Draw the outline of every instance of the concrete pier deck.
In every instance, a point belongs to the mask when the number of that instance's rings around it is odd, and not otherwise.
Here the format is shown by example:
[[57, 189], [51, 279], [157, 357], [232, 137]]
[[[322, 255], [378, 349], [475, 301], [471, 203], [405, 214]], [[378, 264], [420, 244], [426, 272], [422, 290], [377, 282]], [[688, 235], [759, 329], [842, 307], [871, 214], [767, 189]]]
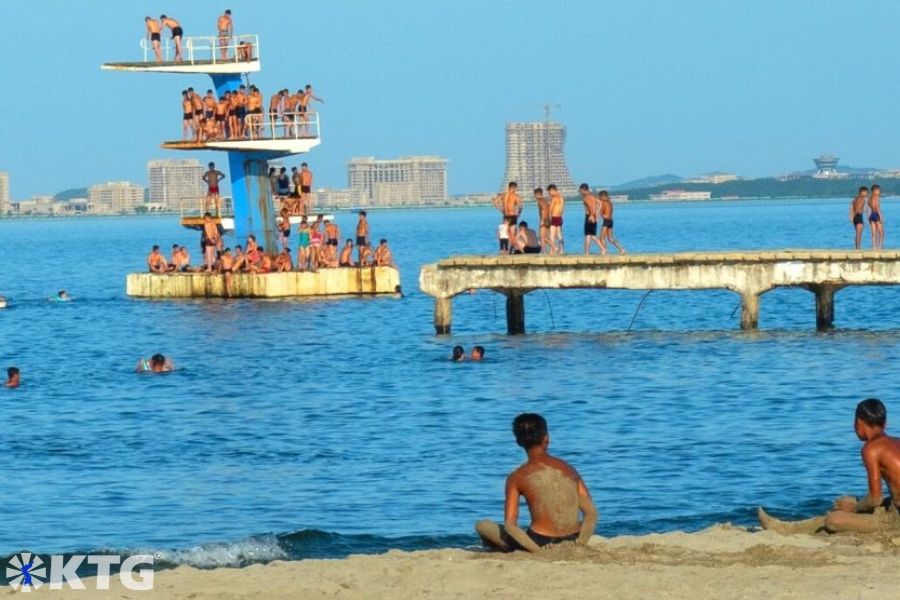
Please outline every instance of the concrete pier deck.
[[704, 252], [591, 256], [562, 255], [464, 256], [450, 258], [423, 267], [420, 273], [420, 289], [435, 298], [434, 324], [437, 334], [449, 334], [452, 326], [452, 297], [470, 289], [491, 289], [506, 296], [508, 334], [522, 334], [525, 330], [524, 295], [538, 289], [600, 288], [642, 290], [680, 290], [725, 289], [740, 294], [742, 301], [741, 324], [742, 329], [754, 329], [758, 326], [759, 296], [777, 287], [801, 287], [815, 293], [816, 323], [820, 329], [834, 325], [834, 292], [851, 285], [900, 285], [900, 251], [801, 250], [738, 252]]
[[159, 299], [192, 298], [273, 298], [354, 295], [395, 294], [400, 283], [399, 271], [391, 267], [348, 267], [344, 268], [323, 268], [316, 272], [296, 272], [260, 274], [238, 273], [233, 275], [230, 294], [226, 293], [224, 275], [199, 273], [158, 274], [146, 273], [132, 273], [127, 275], [126, 292], [128, 296]]

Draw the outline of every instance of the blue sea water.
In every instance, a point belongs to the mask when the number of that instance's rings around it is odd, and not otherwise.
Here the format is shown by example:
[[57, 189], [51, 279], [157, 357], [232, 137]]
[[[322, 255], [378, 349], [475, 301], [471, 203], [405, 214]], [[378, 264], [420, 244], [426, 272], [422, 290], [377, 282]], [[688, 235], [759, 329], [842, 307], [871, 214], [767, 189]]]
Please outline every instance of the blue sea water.
[[[838, 292], [836, 330], [815, 332], [813, 295], [803, 290], [777, 290], [763, 296], [759, 332], [739, 332], [736, 295], [727, 291], [645, 293], [604, 290], [536, 292], [526, 297], [526, 336], [506, 337], [502, 296], [488, 292], [459, 296], [454, 303], [454, 335], [433, 336], [431, 300], [416, 288], [420, 265], [457, 253], [495, 252], [497, 213], [488, 209], [371, 212], [372, 236], [389, 238], [402, 272], [405, 297], [314, 300], [153, 301], [130, 299], [124, 295], [124, 273], [142, 269], [150, 244], [184, 243], [199, 258], [197, 234], [179, 228], [175, 218], [0, 221], [0, 290], [11, 306], [0, 314], [0, 367], [20, 366], [24, 383], [19, 390], [0, 390], [1, 556], [24, 549], [47, 553], [83, 550], [161, 550], [170, 562], [215, 566], [288, 558], [477, 544], [471, 525], [479, 518], [502, 518], [504, 476], [523, 459], [511, 436], [510, 422], [519, 411], [541, 411], [550, 421], [552, 450], [576, 465], [590, 488], [601, 513], [598, 533], [605, 535], [700, 528], [722, 521], [751, 524], [760, 503], [789, 518], [824, 509], [838, 493], [863, 493], [865, 482], [852, 425], [853, 406], [871, 394], [900, 411], [900, 384], [894, 375], [900, 352], [900, 298], [895, 288], [851, 288]], [[845, 199], [618, 206], [617, 235], [630, 252], [804, 247], [845, 248], [853, 244]], [[179, 371], [161, 377], [134, 374], [137, 358], [159, 352], [172, 357]], [[480, 364], [451, 364], [447, 359], [453, 344], [486, 346], [488, 359]], [[580, 211], [572, 201], [566, 226], [569, 251], [581, 251]], [[48, 302], [59, 288], [71, 292], [73, 303]], [[889, 246], [895, 201], [885, 202]], [[349, 234], [356, 216], [345, 212], [337, 222]]]

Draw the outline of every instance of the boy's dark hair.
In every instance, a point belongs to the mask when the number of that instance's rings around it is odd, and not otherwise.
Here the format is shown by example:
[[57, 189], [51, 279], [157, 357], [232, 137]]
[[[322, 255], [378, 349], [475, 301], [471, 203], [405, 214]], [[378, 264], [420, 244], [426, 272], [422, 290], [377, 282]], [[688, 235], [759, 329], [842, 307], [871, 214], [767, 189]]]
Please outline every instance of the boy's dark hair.
[[464, 355], [464, 350], [462, 346], [458, 345], [453, 348], [452, 352], [452, 356], [453, 360], [457, 360], [461, 359]]
[[881, 190], [880, 185], [876, 184], [875, 184], [871, 186], [871, 191]]
[[589, 188], [588, 184], [584, 183], [582, 183], [581, 185], [580, 183], [579, 190], [582, 191], [588, 191], [589, 189]]
[[533, 413], [522, 413], [515, 418], [513, 422], [513, 432], [515, 436], [517, 444], [526, 450], [542, 443], [547, 433], [547, 424], [545, 419], [541, 415]]
[[7, 370], [8, 378], [11, 379], [16, 375], [18, 375], [20, 371], [17, 367], [9, 367]]
[[543, 189], [540, 187], [538, 187], [534, 189], [534, 193], [543, 193]]
[[858, 192], [868, 191], [868, 188], [865, 186], [860, 186]]
[[517, 182], [513, 181], [510, 181], [508, 185], [508, 187], [517, 187]]
[[874, 398], [869, 398], [859, 403], [856, 408], [855, 418], [866, 424], [871, 426], [884, 427], [886, 421], [887, 413], [885, 405], [879, 400]]
[[557, 186], [555, 184], [551, 184], [547, 186], [548, 191], [555, 191], [557, 190]]
[[484, 347], [479, 345], [473, 346], [473, 350], [477, 352], [483, 357], [484, 355]]
[[163, 365], [165, 362], [165, 357], [161, 354], [157, 353], [152, 356], [150, 360], [150, 363], [154, 365]]
[[362, 216], [367, 216], [367, 215], [366, 211], [359, 211], [359, 215]]

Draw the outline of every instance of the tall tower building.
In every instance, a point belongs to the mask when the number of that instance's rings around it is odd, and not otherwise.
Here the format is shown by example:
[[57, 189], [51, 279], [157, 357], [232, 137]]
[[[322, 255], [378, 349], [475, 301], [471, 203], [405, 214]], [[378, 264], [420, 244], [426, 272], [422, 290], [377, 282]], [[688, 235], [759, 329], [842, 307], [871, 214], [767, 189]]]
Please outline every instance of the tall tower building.
[[167, 159], [165, 160], [152, 160], [147, 162], [150, 202], [162, 206], [166, 210], [177, 211], [199, 207], [201, 200], [206, 194], [206, 189], [202, 179], [205, 169], [196, 159], [181, 160]]
[[9, 173], [0, 171], [0, 215], [10, 211], [11, 209], [10, 200]]
[[390, 160], [381, 160], [370, 157], [352, 158], [348, 163], [348, 183], [350, 190], [365, 198], [373, 205], [406, 205], [443, 203], [447, 198], [446, 159], [434, 156], [411, 156]]
[[564, 152], [564, 144], [566, 132], [565, 126], [560, 123], [548, 120], [541, 122], [511, 122], [506, 124], [506, 170], [501, 189], [505, 190], [508, 182], [517, 181], [520, 193], [527, 197], [534, 188], [539, 187], [545, 188], [550, 184], [555, 184], [563, 196], [574, 196], [577, 191], [566, 164]]

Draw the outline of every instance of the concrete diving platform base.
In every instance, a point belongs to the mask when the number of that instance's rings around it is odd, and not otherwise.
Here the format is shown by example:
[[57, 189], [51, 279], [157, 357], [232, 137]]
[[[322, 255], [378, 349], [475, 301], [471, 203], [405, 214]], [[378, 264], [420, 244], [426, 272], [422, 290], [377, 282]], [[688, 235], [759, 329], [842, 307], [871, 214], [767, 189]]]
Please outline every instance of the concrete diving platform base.
[[128, 296], [159, 299], [192, 298], [271, 298], [390, 294], [396, 294], [400, 284], [399, 271], [392, 267], [349, 267], [320, 269], [316, 272], [292, 272], [259, 274], [237, 273], [232, 276], [230, 290], [226, 290], [225, 276], [221, 274], [191, 273], [166, 274], [132, 273], [127, 275], [126, 292]]

